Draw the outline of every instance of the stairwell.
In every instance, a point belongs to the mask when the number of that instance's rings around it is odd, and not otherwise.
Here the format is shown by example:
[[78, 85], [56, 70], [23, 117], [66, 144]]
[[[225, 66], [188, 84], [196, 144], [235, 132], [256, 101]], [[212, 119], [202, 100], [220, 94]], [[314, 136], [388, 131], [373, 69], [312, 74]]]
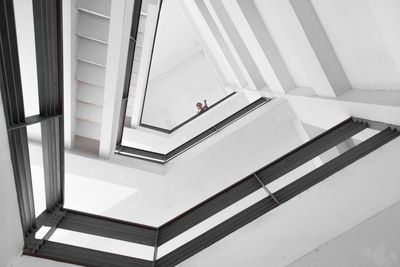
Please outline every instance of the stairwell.
[[77, 49], [76, 51], [77, 69], [75, 77], [77, 81], [76, 98], [75, 131], [75, 136], [87, 138], [94, 140], [99, 143], [100, 137], [102, 114], [103, 98], [105, 82], [107, 52], [110, 17], [111, 0], [77, 0], [78, 19], [76, 32], [77, 38]]

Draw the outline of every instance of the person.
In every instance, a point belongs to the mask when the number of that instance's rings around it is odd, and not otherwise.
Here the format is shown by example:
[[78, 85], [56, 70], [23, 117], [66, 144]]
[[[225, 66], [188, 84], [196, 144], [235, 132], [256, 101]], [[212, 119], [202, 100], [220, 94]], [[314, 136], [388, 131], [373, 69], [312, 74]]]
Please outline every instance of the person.
[[198, 110], [197, 113], [200, 113], [206, 110], [207, 109], [208, 109], [207, 101], [205, 99], [204, 101], [204, 105], [200, 102], [197, 103], [196, 106]]

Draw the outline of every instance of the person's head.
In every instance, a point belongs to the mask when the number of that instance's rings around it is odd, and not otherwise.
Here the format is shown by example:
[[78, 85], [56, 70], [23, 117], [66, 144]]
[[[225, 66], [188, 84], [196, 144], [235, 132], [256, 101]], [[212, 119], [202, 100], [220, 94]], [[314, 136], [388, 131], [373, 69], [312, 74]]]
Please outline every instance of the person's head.
[[198, 102], [196, 105], [196, 106], [200, 111], [203, 107], [203, 106], [201, 102]]

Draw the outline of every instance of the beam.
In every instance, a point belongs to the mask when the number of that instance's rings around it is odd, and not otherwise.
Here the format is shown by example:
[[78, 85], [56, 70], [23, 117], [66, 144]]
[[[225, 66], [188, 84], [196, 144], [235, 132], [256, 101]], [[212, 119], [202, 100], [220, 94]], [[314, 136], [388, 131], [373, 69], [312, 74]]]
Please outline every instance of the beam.
[[351, 86], [335, 52], [313, 6], [312, 5], [310, 0], [290, 0], [291, 5], [309, 41], [329, 83], [333, 91], [332, 92], [336, 97], [351, 89]]
[[120, 267], [152, 267], [153, 262], [141, 259], [119, 255], [111, 253], [95, 250], [49, 241], [40, 242], [40, 240], [32, 240], [33, 247], [37, 249], [32, 252], [32, 248], [30, 247], [25, 248], [23, 254], [26, 255], [38, 257], [73, 264], [85, 266], [97, 266]]
[[296, 88], [288, 94], [278, 95], [280, 94], [271, 94], [263, 92], [266, 97], [273, 97], [287, 99], [292, 108], [300, 121], [317, 127], [323, 129], [329, 129], [331, 125], [336, 124], [348, 117], [355, 117], [362, 118], [374, 121], [379, 121], [387, 124], [400, 125], [400, 116], [396, 116], [400, 113], [400, 94], [394, 90], [373, 90], [353, 89], [340, 96], [339, 98], [329, 98], [312, 95], [307, 88]]
[[60, 209], [60, 211], [65, 213], [61, 220], [55, 225], [51, 220], [51, 218], [56, 211], [51, 213], [45, 214], [45, 219], [41, 220], [42, 225], [49, 226], [72, 231], [121, 240], [149, 246], [154, 246], [156, 238], [157, 228], [150, 226], [133, 223], [110, 218], [67, 209]]
[[[219, 64], [225, 69], [226, 75], [230, 81], [230, 84], [224, 84], [225, 87], [229, 86], [233, 88], [246, 88], [248, 84], [239, 66], [235, 60], [233, 55], [221, 33], [217, 25], [213, 19], [209, 10], [203, 1], [196, 0], [190, 7], [188, 3], [185, 4], [192, 9], [192, 12], [199, 12], [203, 20], [200, 22], [200, 18], [195, 21], [199, 24], [198, 27], [200, 27], [202, 32], [201, 37], [205, 39], [209, 46], [213, 55]], [[204, 23], [205, 27], [201, 27]], [[183, 0], [182, 3], [185, 3]]]
[[177, 2], [184, 16], [188, 22], [194, 34], [211, 66], [220, 82], [224, 88], [236, 87], [237, 81], [236, 77], [233, 76], [232, 70], [223, 53], [218, 42], [212, 32], [208, 25], [206, 20], [201, 11], [194, 1], [181, 1], [183, 0]]
[[139, 126], [141, 119], [144, 105], [149, 72], [151, 64], [152, 56], [153, 49], [155, 40], [155, 35], [157, 28], [159, 16], [159, 10], [160, 6], [155, 3], [148, 3], [146, 21], [143, 40], [142, 47], [142, 51], [140, 59], [140, 63], [137, 81], [137, 83], [135, 86], [131, 81], [131, 89], [135, 89], [132, 111], [132, 113], [128, 116], [131, 117], [131, 122], [130, 126], [134, 128]]
[[[259, 50], [253, 57], [258, 58], [263, 61], [265, 79], [267, 82], [271, 90], [277, 92], [287, 92], [295, 87], [295, 83], [279, 51], [272, 38], [268, 29], [263, 21], [259, 12], [253, 1], [240, 0], [238, 1], [224, 2], [230, 4], [231, 8], [236, 11], [234, 21], [238, 28], [241, 26], [242, 30], [249, 38], [246, 39], [248, 43], [250, 37], [255, 44], [250, 52], [255, 52]], [[261, 57], [258, 55], [264, 55]]]
[[[4, 112], [6, 119], [6, 124], [8, 129], [26, 123], [25, 118], [19, 62], [17, 41], [13, 3], [12, 1], [2, 0], [0, 2], [0, 87], [3, 103]], [[8, 132], [11, 158], [13, 164], [15, 184], [17, 193], [23, 233], [26, 237], [35, 227], [35, 215], [29, 154], [26, 127], [21, 127]]]
[[[349, 138], [367, 127], [367, 124], [355, 123], [351, 118], [332, 128], [278, 159], [257, 171], [255, 173], [265, 185], [288, 173], [310, 160]], [[181, 215], [160, 226], [158, 242], [160, 246], [192, 227], [255, 191], [262, 187], [253, 174], [245, 178], [194, 207]]]
[[126, 114], [120, 111], [126, 108], [127, 101], [121, 101], [125, 92], [124, 88], [127, 62], [128, 58], [132, 16], [134, 8], [134, 1], [130, 0], [121, 1], [111, 1], [111, 9], [108, 41], [106, 70], [101, 127], [100, 141], [99, 156], [103, 158], [109, 158], [115, 148], [121, 117], [121, 113]]
[[30, 125], [43, 122], [50, 119], [57, 118], [63, 116], [60, 114], [56, 114], [58, 115], [53, 115], [45, 117], [46, 116], [36, 115], [30, 116], [25, 118], [25, 122], [18, 124], [16, 124], [8, 128], [9, 131], [16, 129], [22, 128]]
[[142, 7], [142, 0], [138, 1], [135, 1], [133, 9], [132, 20], [131, 24], [129, 42], [127, 58], [127, 62], [125, 71], [125, 75], [123, 89], [121, 109], [118, 123], [117, 144], [121, 144], [122, 140], [123, 130], [125, 124], [125, 120], [127, 111], [129, 95], [131, 84], [132, 73], [134, 62], [134, 58], [137, 40], [138, 30], [140, 18], [140, 15]]
[[69, 1], [62, 1], [63, 21], [63, 44], [64, 80], [65, 89], [64, 92], [64, 120], [65, 146], [68, 150], [74, 148], [75, 144], [76, 111], [77, 105], [76, 96], [78, 83], [75, 76], [77, 72], [77, 66], [76, 57], [78, 45], [77, 46], [78, 39], [76, 32], [78, 20], [78, 11], [76, 7], [78, 1], [74, 0]]
[[265, 88], [266, 84], [260, 71], [250, 54], [249, 49], [235, 26], [225, 7], [221, 1], [209, 1], [209, 7], [211, 12], [213, 12], [220, 23], [221, 27], [221, 30], [225, 31], [226, 35], [229, 39], [238, 55], [248, 74], [250, 79], [248, 82], [251, 89], [256, 89]]
[[51, 210], [58, 204], [62, 204], [64, 197], [64, 144], [63, 109], [63, 64], [62, 21], [62, 1], [37, 0], [33, 2], [34, 23], [36, 47], [36, 54], [39, 97], [39, 108], [41, 117], [51, 117], [51, 119], [41, 121], [42, 138], [46, 197], [46, 209]]
[[341, 66], [317, 15], [311, 3], [307, 0], [294, 1], [284, 0], [270, 0], [266, 1], [261, 1], [256, 4], [261, 12], [265, 13], [265, 16], [270, 16], [279, 22], [276, 26], [278, 31], [283, 32], [287, 38], [287, 42], [289, 43], [302, 67], [315, 93], [320, 96], [334, 98], [349, 90], [350, 86]]

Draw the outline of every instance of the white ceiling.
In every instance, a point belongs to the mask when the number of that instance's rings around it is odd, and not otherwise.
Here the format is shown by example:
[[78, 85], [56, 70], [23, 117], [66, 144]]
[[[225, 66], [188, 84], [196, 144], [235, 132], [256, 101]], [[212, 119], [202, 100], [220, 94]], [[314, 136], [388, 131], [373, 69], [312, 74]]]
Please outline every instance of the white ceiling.
[[202, 50], [182, 12], [176, 0], [163, 0], [157, 31], [150, 73], [150, 80], [165, 72], [174, 66], [187, 59]]
[[[391, 52], [391, 47], [389, 41], [393, 44], [400, 43], [399, 19], [400, 15], [400, 1], [349, 0], [311, 0], [332, 45], [342, 65], [353, 88], [360, 89], [373, 89], [400, 90], [400, 72], [398, 59]], [[391, 35], [391, 40], [386, 39], [386, 35]], [[392, 19], [393, 16], [397, 17], [397, 21]], [[381, 20], [390, 20], [385, 23]]]

